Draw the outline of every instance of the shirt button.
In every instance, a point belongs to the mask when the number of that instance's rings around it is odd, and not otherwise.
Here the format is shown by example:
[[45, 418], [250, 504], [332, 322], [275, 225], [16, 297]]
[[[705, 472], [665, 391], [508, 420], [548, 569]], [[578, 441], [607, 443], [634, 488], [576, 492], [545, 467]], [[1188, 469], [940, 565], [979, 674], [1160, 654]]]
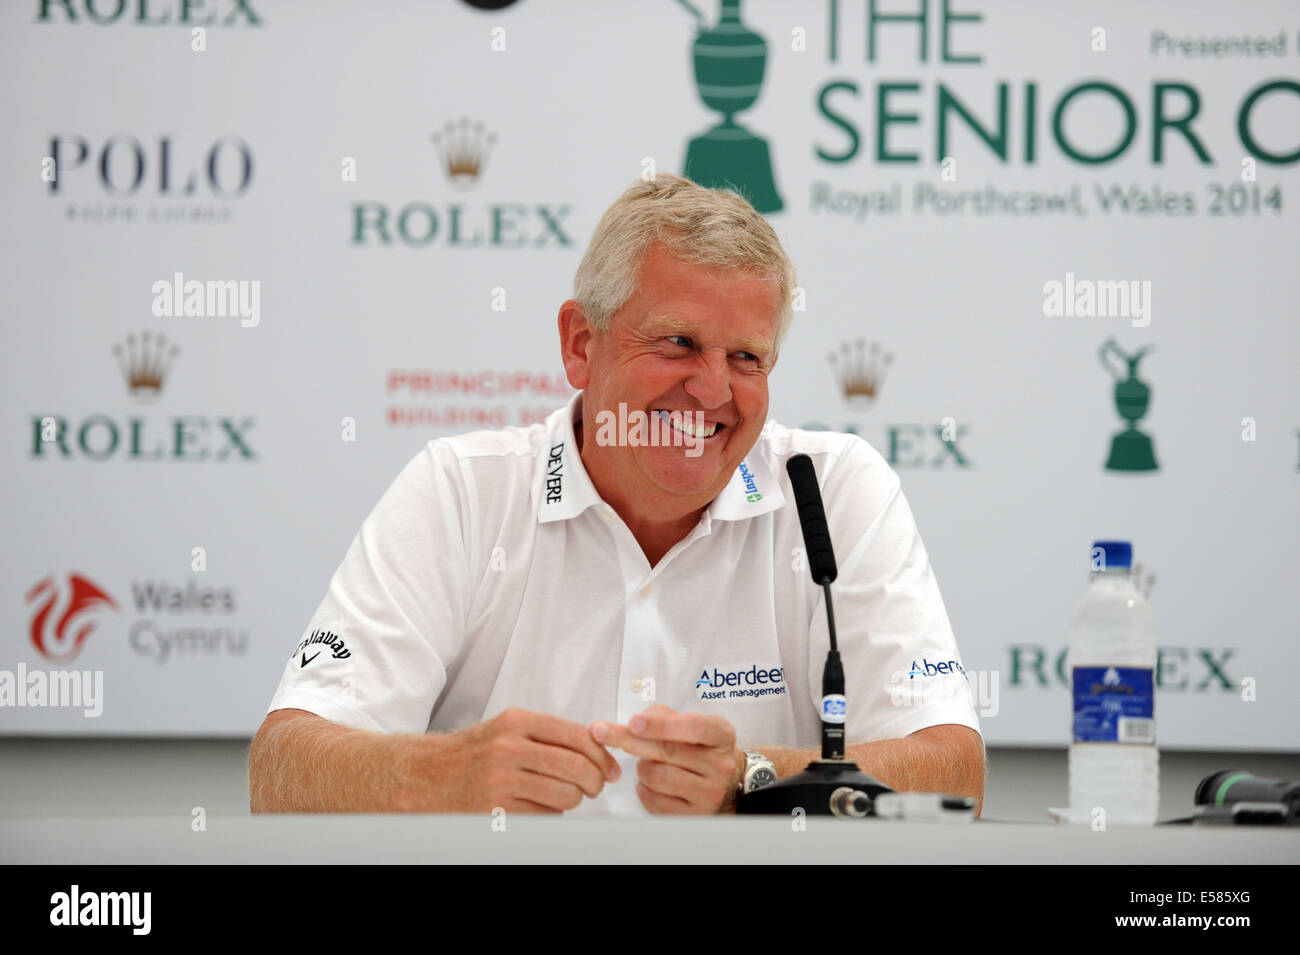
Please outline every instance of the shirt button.
[[642, 680], [639, 678], [635, 678], [630, 681], [630, 688], [632, 692], [639, 693], [642, 688]]
[[648, 597], [651, 591], [651, 585], [647, 585], [640, 590], [640, 595], [643, 597]]

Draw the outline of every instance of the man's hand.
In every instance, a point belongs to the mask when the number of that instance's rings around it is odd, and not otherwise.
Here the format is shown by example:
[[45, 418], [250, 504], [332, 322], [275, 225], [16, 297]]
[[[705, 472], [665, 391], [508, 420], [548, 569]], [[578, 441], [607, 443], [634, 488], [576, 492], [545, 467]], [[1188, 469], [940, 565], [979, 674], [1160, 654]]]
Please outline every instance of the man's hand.
[[465, 780], [453, 810], [487, 812], [498, 806], [508, 811], [557, 813], [577, 807], [585, 796], [596, 798], [606, 782], [618, 780], [621, 771], [611, 752], [594, 742], [585, 725], [549, 715], [513, 708], [490, 720], [450, 734], [437, 752], [438, 771], [446, 778]]
[[643, 806], [651, 813], [715, 813], [729, 809], [734, 805], [734, 796], [744, 770], [744, 756], [736, 747], [735, 730], [731, 723], [721, 716], [692, 713], [678, 713], [665, 705], [656, 704], [631, 719], [629, 725], [601, 722], [591, 724], [591, 738], [599, 743], [619, 748], [639, 758], [637, 792]]

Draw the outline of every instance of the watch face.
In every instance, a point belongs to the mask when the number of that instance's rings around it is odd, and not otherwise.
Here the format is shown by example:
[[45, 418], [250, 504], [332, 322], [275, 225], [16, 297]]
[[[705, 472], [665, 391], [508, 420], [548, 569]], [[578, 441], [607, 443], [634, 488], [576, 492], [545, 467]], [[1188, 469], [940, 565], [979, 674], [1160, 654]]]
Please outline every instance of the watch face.
[[777, 777], [774, 771], [766, 767], [762, 767], [754, 771], [750, 778], [750, 791], [771, 785], [777, 781]]

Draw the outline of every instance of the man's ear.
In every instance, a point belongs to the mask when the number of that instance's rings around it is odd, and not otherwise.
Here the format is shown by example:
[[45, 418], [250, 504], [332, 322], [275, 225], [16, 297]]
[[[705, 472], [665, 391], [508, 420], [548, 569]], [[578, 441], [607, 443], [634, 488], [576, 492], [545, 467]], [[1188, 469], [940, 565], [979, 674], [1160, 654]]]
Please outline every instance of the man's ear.
[[562, 304], [559, 311], [558, 320], [562, 359], [569, 384], [576, 390], [584, 390], [588, 381], [589, 349], [594, 331], [580, 305], [574, 300], [568, 300]]

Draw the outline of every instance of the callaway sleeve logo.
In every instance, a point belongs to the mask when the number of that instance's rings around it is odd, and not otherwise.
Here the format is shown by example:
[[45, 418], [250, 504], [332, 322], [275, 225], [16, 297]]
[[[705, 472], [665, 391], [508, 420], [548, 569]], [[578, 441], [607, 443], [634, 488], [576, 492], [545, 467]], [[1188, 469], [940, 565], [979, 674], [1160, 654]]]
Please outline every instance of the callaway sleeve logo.
[[[304, 668], [319, 656], [323, 649], [331, 649], [333, 659], [346, 659], [352, 654], [346, 647], [343, 639], [331, 631], [322, 629], [315, 630], [297, 646], [291, 656], [299, 658], [299, 668]], [[322, 643], [323, 647], [309, 654], [305, 648]]]

